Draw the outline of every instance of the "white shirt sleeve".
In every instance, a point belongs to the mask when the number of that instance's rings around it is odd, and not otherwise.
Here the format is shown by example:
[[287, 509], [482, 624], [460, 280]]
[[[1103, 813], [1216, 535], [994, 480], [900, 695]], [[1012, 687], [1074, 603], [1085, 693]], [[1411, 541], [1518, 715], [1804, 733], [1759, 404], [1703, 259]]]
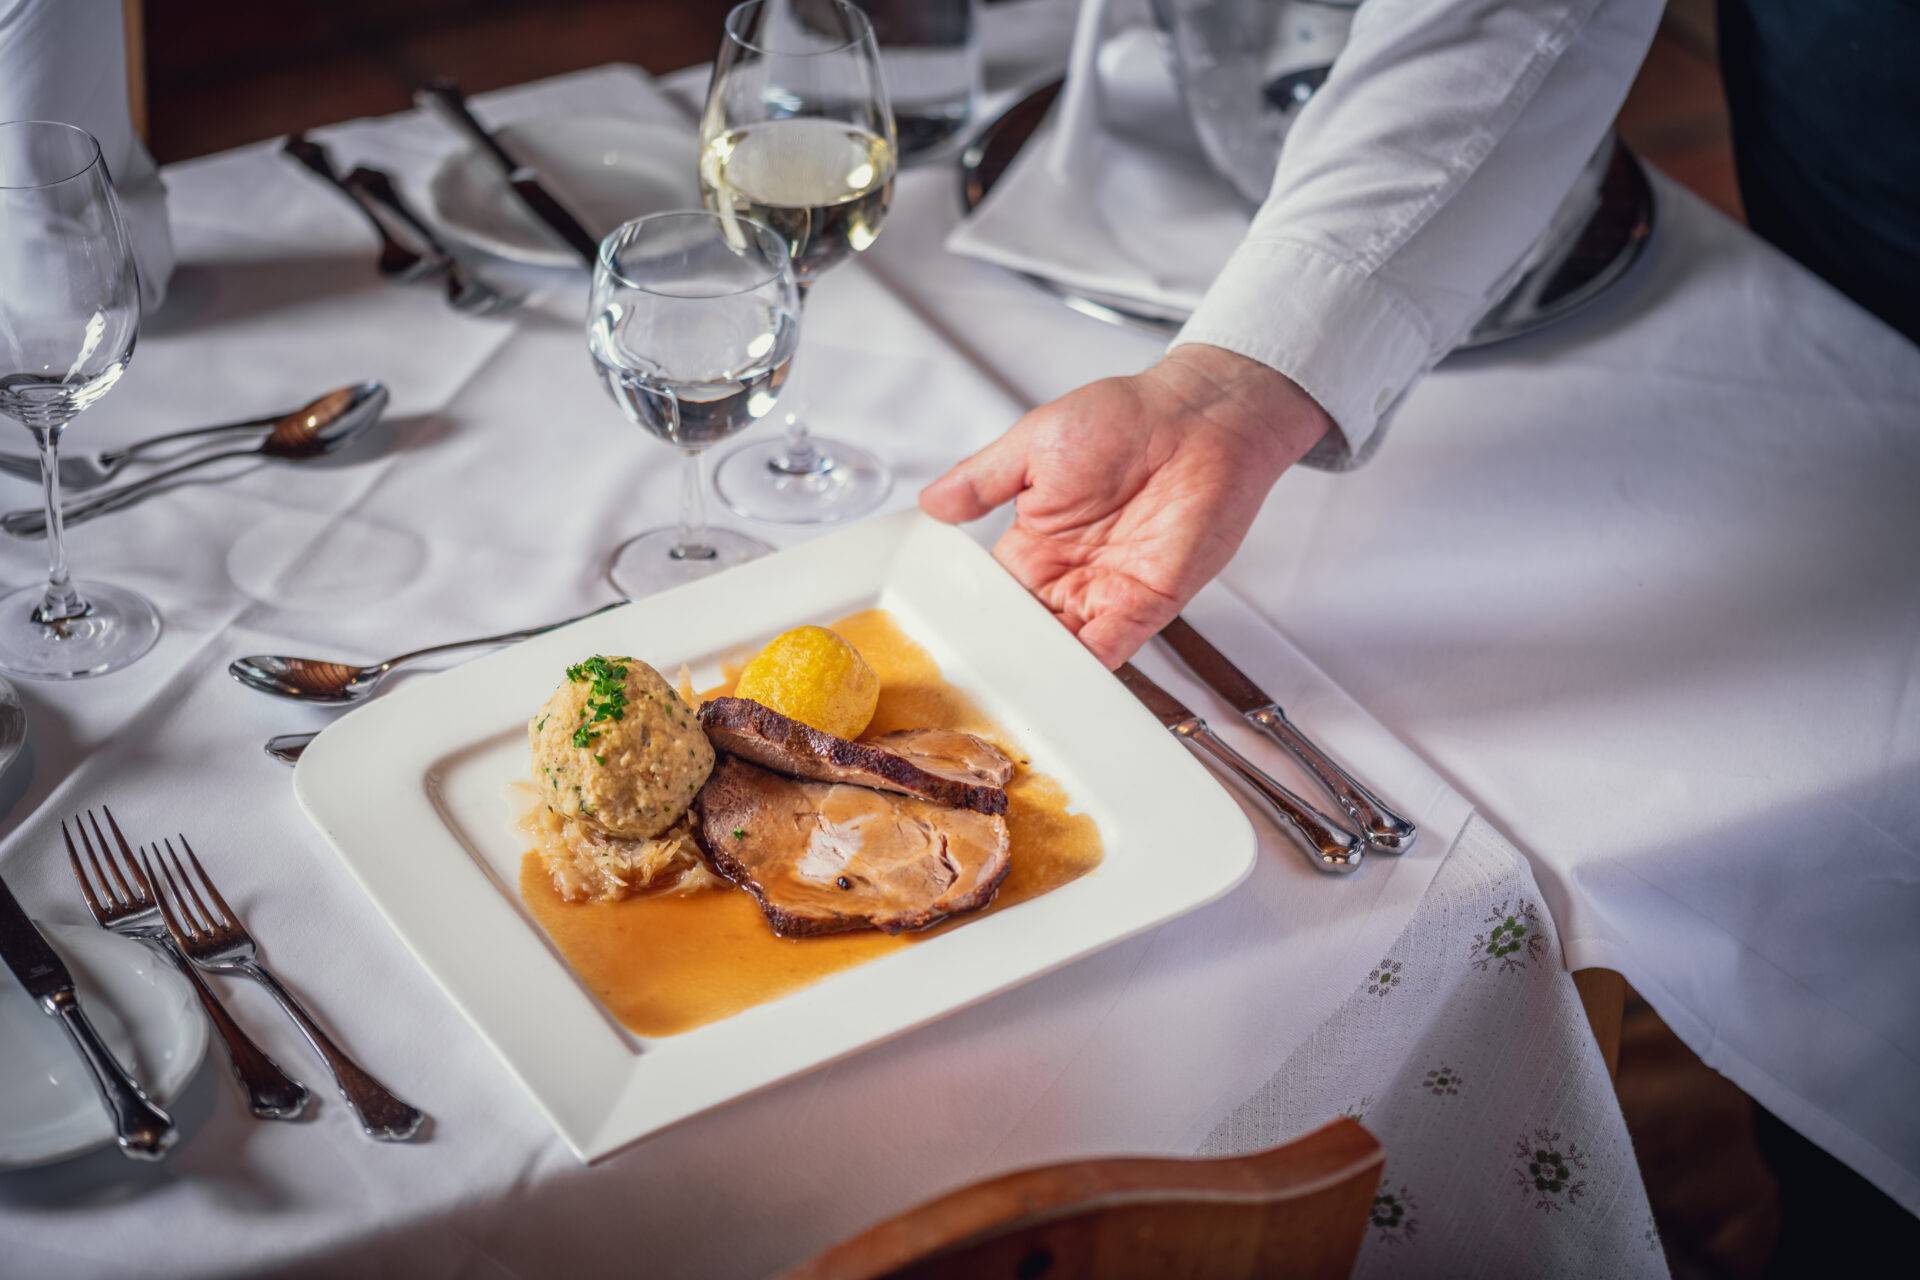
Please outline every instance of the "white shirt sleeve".
[[1244, 239], [1175, 341], [1225, 347], [1285, 373], [1317, 400], [1339, 427], [1305, 461], [1340, 470], [1362, 461], [1379, 443], [1381, 418], [1415, 380], [1454, 346], [1505, 287], [1610, 125], [1652, 38], [1661, 0], [1365, 0], [1356, 11], [1348, 44], [1287, 135], [1271, 191]]
[[40, 119], [58, 121], [84, 128], [98, 140], [126, 222], [140, 278], [143, 309], [150, 313], [161, 303], [174, 263], [165, 192], [153, 161], [132, 129], [127, 99], [125, 36], [121, 0], [0, 0], [0, 120]]

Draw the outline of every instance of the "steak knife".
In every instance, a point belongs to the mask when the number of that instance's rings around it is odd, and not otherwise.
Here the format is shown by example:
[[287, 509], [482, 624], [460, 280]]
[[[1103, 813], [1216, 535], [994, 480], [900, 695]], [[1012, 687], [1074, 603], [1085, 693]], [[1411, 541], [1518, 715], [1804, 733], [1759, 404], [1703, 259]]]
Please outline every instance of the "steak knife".
[[171, 1118], [149, 1100], [99, 1037], [78, 1002], [73, 983], [66, 966], [25, 913], [4, 882], [0, 880], [0, 956], [45, 1013], [58, 1019], [91, 1069], [103, 1102], [113, 1119], [119, 1148], [130, 1158], [144, 1160], [160, 1159], [178, 1138]]
[[1339, 805], [1375, 850], [1398, 855], [1412, 849], [1418, 828], [1390, 808], [1308, 738], [1286, 715], [1281, 707], [1184, 619], [1177, 617], [1159, 633], [1197, 677], [1252, 724], [1290, 753]]
[[1300, 840], [1311, 864], [1323, 872], [1342, 874], [1356, 870], [1362, 862], [1365, 844], [1338, 826], [1308, 803], [1238, 753], [1177, 699], [1128, 662], [1115, 671], [1122, 683], [1173, 733], [1197, 753], [1224, 767], [1254, 790], [1280, 816]]
[[436, 80], [415, 94], [417, 105], [435, 112], [465, 134], [500, 168], [514, 194], [523, 206], [592, 268], [597, 263], [599, 243], [542, 183], [533, 169], [515, 159], [470, 111], [463, 93], [453, 81]]

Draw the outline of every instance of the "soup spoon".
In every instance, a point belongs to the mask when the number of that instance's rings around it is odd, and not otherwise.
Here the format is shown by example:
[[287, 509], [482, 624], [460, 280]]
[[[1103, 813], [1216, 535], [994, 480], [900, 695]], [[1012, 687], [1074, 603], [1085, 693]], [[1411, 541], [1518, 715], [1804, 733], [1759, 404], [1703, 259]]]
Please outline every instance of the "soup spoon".
[[354, 704], [372, 696], [384, 679], [396, 669], [428, 657], [467, 648], [507, 644], [539, 635], [606, 612], [627, 602], [615, 601], [580, 615], [544, 625], [484, 637], [445, 643], [405, 653], [378, 663], [359, 666], [325, 660], [258, 654], [233, 661], [228, 669], [235, 680], [256, 690], [297, 701], [334, 705]]
[[[156, 486], [182, 474], [218, 461], [254, 456], [292, 462], [312, 460], [339, 451], [374, 423], [387, 405], [389, 394], [382, 382], [370, 381], [339, 389], [275, 421], [264, 439], [246, 447], [205, 454], [117, 488], [105, 490], [62, 508], [63, 523], [69, 527], [136, 501]], [[43, 538], [47, 532], [44, 511], [17, 510], [0, 517], [0, 530], [18, 538]]]

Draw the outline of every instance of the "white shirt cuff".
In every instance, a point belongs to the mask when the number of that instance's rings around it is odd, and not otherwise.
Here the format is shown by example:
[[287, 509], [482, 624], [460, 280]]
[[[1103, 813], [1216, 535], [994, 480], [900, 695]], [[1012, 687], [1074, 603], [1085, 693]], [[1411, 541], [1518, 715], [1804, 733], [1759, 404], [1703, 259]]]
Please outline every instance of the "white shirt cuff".
[[1337, 427], [1302, 460], [1306, 465], [1340, 471], [1362, 463], [1379, 443], [1381, 417], [1437, 357], [1427, 326], [1411, 306], [1379, 282], [1301, 242], [1262, 239], [1245, 241], [1236, 250], [1172, 344], [1202, 343], [1222, 347], [1266, 365], [1292, 379], [1330, 415]]

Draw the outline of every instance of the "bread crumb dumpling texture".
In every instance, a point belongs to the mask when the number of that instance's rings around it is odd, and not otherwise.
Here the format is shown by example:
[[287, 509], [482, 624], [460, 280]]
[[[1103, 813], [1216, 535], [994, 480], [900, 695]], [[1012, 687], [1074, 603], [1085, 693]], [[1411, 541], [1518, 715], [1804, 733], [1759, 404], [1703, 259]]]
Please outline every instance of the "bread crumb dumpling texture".
[[528, 724], [534, 781], [549, 809], [615, 837], [646, 840], [662, 833], [683, 815], [714, 767], [715, 755], [694, 710], [652, 666], [628, 656], [594, 656], [567, 669], [566, 678]]

